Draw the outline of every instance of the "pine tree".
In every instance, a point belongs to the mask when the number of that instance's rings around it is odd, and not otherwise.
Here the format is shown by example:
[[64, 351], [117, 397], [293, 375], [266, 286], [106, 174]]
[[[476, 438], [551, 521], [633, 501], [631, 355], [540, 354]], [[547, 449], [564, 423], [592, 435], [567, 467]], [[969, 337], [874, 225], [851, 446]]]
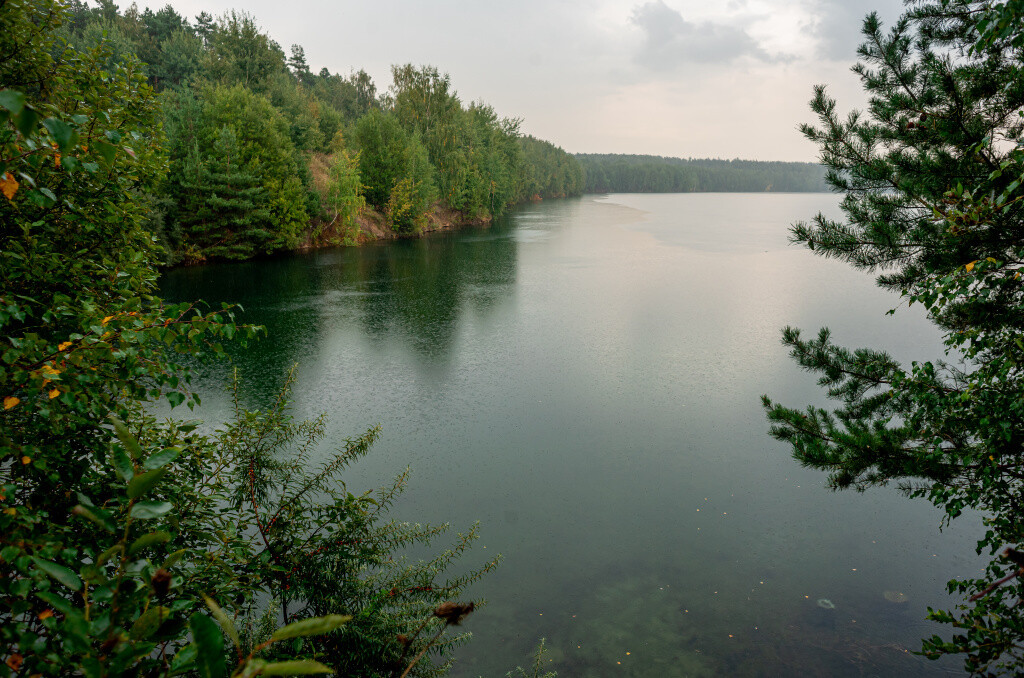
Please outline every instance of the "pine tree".
[[843, 194], [843, 223], [817, 216], [813, 224], [796, 224], [792, 238], [821, 255], [838, 258], [864, 270], [880, 270], [879, 284], [923, 305], [944, 334], [948, 354], [964, 357], [962, 365], [920, 361], [906, 369], [882, 350], [848, 350], [832, 343], [827, 329], [810, 341], [788, 327], [782, 337], [800, 366], [817, 373], [838, 409], [790, 409], [764, 398], [774, 436], [791, 444], [798, 462], [827, 471], [832, 487], [862, 489], [895, 481], [910, 495], [930, 499], [951, 520], [969, 508], [982, 511], [987, 529], [977, 548], [995, 555], [983, 576], [950, 582], [950, 590], [968, 599], [953, 612], [932, 611], [929, 616], [958, 630], [950, 642], [936, 636], [924, 642], [927, 657], [962, 652], [967, 670], [980, 675], [1007, 669], [1018, 673], [1024, 656], [1024, 616], [1017, 601], [1024, 598], [1021, 507], [1024, 502], [1024, 298], [1020, 281], [1024, 265], [1024, 146], [1024, 55], [1019, 22], [1004, 32], [998, 19], [1017, 2], [995, 4], [962, 0], [917, 0], [888, 33], [873, 14], [866, 19], [857, 72], [872, 100], [868, 111], [839, 118], [835, 102], [819, 87], [812, 102], [822, 127], [804, 126], [804, 133], [819, 145], [830, 185]]
[[195, 32], [197, 36], [201, 38], [205, 46], [208, 46], [215, 29], [215, 22], [213, 16], [205, 11], [203, 11], [195, 17]]
[[291, 55], [287, 62], [288, 66], [301, 83], [308, 84], [312, 83], [313, 76], [307, 63], [303, 46], [294, 43], [291, 47]]
[[223, 126], [214, 145], [212, 156], [208, 159], [203, 158], [196, 145], [184, 164], [185, 172], [180, 184], [185, 192], [180, 209], [179, 220], [185, 248], [193, 259], [222, 258], [247, 258], [267, 245], [274, 238], [269, 224], [270, 214], [266, 206], [266, 195], [257, 177], [240, 166], [238, 139], [232, 128]]

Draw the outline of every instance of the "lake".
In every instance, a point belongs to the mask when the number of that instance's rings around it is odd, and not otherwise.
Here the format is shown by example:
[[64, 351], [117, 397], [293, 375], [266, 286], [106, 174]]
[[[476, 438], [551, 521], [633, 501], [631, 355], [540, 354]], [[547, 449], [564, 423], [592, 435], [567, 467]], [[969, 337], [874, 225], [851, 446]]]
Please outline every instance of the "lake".
[[[583, 197], [524, 206], [489, 226], [413, 240], [171, 271], [161, 281], [167, 299], [240, 302], [244, 321], [265, 325], [269, 336], [233, 358], [243, 377], [242, 400], [253, 408], [269, 402], [296, 363], [295, 412], [304, 417], [327, 411], [336, 441], [381, 422], [383, 438], [345, 480], [352, 491], [380, 486], [408, 465], [414, 477], [391, 515], [415, 522], [450, 522], [460, 531], [480, 520], [482, 538], [464, 562], [469, 567], [501, 552], [504, 563], [469, 592], [488, 603], [464, 622], [474, 639], [458, 651], [454, 676], [504, 676], [546, 637], [550, 669], [569, 676], [928, 676], [958, 669], [958, 661], [934, 663], [912, 655], [922, 637], [943, 630], [924, 620], [927, 607], [951, 607], [944, 582], [982, 569], [972, 547], [981, 530], [977, 517], [964, 517], [940, 533], [940, 512], [889, 487], [862, 493], [830, 493], [823, 474], [798, 466], [786, 446], [769, 438], [760, 394], [791, 405], [826, 404], [813, 375], [800, 371], [780, 343], [781, 327], [792, 324], [812, 333], [827, 325], [840, 345], [887, 348], [900, 361], [942, 357], [941, 337], [917, 310], [875, 287], [872, 277], [788, 244], [788, 225], [820, 212], [839, 217], [838, 197], [827, 194], [633, 194]], [[227, 417], [226, 366], [197, 373], [201, 417], [214, 422]]]

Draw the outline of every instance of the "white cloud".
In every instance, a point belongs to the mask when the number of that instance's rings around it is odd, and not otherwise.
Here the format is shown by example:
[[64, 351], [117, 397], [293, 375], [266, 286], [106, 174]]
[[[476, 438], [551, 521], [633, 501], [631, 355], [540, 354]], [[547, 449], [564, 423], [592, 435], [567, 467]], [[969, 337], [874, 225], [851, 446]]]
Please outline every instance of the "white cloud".
[[[250, 0], [245, 6], [280, 45], [302, 44], [313, 70], [325, 66], [335, 73], [364, 67], [383, 92], [390, 83], [389, 65], [399, 63], [432, 64], [449, 74], [463, 100], [485, 100], [502, 116], [523, 117], [523, 130], [577, 152], [619, 152], [813, 161], [817, 150], [794, 131], [797, 124], [812, 118], [806, 104], [816, 83], [827, 83], [843, 109], [864, 104], [858, 81], [848, 70], [856, 58], [862, 16], [875, 7], [889, 25], [899, 12], [899, 0], [523, 0], [516, 3], [492, 3], [475, 0], [374, 0], [292, 0]], [[191, 16], [203, 9], [218, 14], [236, 5], [235, 0], [170, 0], [179, 11]]]
[[810, 18], [806, 27], [817, 42], [817, 57], [837, 61], [852, 61], [857, 58], [856, 51], [862, 40], [861, 29], [864, 17], [875, 10], [886, 25], [891, 25], [902, 12], [903, 6], [901, 0], [808, 0], [805, 2]]
[[635, 58], [638, 63], [654, 71], [671, 71], [692, 63], [704, 64], [708, 63], [725, 64], [744, 56], [767, 60], [769, 56], [743, 29], [734, 25], [704, 21], [700, 23], [687, 21], [680, 12], [668, 6], [661, 0], [653, 0], [635, 8], [631, 17], [631, 22], [642, 31], [644, 36], [642, 46]]

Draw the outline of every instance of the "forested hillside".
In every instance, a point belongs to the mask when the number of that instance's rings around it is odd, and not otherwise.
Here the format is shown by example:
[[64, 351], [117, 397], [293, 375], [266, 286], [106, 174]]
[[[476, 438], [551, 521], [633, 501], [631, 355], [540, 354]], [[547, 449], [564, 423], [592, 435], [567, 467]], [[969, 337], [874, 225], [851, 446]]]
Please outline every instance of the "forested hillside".
[[164, 146], [169, 154], [170, 171], [157, 188], [145, 196], [152, 206], [148, 227], [158, 237], [168, 263], [197, 262], [213, 258], [241, 258], [308, 245], [353, 243], [366, 238], [368, 224], [378, 233], [416, 234], [441, 212], [449, 223], [487, 220], [521, 201], [582, 193], [583, 177], [579, 164], [561, 149], [519, 133], [520, 120], [502, 118], [486, 103], [463, 104], [446, 75], [431, 67], [395, 66], [392, 86], [382, 93], [364, 70], [344, 75], [308, 67], [302, 46], [292, 45], [287, 53], [247, 14], [235, 12], [216, 18], [204, 12], [190, 20], [168, 5], [158, 11], [131, 6], [122, 12], [109, 0], [95, 7], [73, 0], [61, 38], [80, 53], [105, 44], [108, 66], [136, 63], [159, 96]]
[[705, 159], [687, 159], [640, 155], [594, 154], [576, 154], [576, 158], [584, 168], [586, 179], [585, 192], [590, 193], [623, 192], [656, 193], [665, 192], [823, 192], [828, 190], [825, 180], [825, 170], [821, 165], [811, 163]]

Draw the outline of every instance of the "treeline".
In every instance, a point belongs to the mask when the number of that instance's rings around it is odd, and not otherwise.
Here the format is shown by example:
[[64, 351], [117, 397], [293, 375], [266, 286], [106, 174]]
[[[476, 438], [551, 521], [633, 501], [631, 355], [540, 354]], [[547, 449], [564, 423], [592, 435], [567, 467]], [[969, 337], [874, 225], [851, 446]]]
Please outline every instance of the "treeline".
[[216, 19], [205, 11], [190, 21], [168, 5], [157, 11], [132, 6], [122, 12], [109, 0], [95, 7], [71, 0], [70, 19], [61, 30], [67, 44], [81, 51], [104, 45], [109, 66], [135, 62], [159, 97], [170, 171], [156, 192], [147, 196], [152, 208], [149, 227], [161, 243], [167, 263], [203, 261], [212, 258], [240, 259], [306, 244], [355, 242], [368, 204], [396, 234], [416, 234], [438, 208], [455, 211], [454, 220], [471, 221], [492, 218], [520, 201], [578, 194], [583, 191], [583, 172], [574, 158], [549, 143], [520, 135], [518, 119], [502, 118], [486, 103], [463, 104], [447, 76], [433, 67], [395, 66], [392, 86], [382, 94], [365, 70], [343, 75], [309, 68], [302, 46], [292, 45], [288, 54], [245, 13], [231, 12]]
[[815, 163], [750, 161], [746, 160], [688, 159], [641, 155], [595, 154], [576, 154], [576, 158], [584, 168], [586, 178], [585, 193], [625, 192], [651, 193], [688, 192], [824, 192], [828, 190], [825, 180], [825, 168]]

